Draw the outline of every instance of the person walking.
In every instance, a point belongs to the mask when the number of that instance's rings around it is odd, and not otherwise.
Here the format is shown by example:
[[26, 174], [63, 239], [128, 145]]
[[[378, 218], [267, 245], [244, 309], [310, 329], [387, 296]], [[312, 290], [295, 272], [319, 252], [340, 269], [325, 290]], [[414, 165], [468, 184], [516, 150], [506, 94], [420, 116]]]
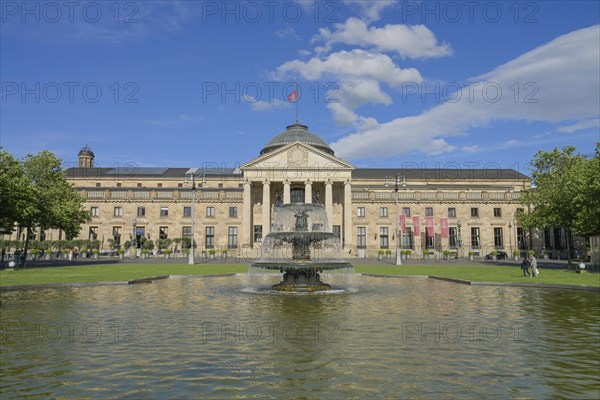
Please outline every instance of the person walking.
[[537, 260], [533, 254], [529, 256], [529, 263], [531, 267], [531, 269], [532, 277], [538, 277], [539, 275], [539, 271], [537, 267]]
[[530, 264], [528, 258], [527, 260], [527, 256], [524, 256], [523, 260], [521, 264], [521, 268], [523, 271], [523, 273], [524, 277], [528, 277], [531, 276], [529, 272], [529, 266]]

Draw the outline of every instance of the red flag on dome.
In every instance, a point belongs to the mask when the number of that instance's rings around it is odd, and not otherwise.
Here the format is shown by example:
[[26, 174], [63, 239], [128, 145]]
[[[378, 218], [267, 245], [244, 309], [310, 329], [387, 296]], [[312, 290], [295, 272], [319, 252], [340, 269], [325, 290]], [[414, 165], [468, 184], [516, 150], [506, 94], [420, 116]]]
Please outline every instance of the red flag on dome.
[[287, 98], [288, 102], [293, 102], [297, 100], [298, 96], [298, 90], [297, 85], [294, 85], [295, 89], [293, 92], [289, 94]]

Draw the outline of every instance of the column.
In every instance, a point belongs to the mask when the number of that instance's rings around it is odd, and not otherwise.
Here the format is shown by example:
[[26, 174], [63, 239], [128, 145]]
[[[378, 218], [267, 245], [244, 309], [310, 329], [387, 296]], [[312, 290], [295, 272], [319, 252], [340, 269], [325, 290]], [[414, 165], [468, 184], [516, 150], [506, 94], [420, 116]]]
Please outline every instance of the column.
[[271, 223], [270, 210], [271, 206], [270, 201], [270, 182], [266, 180], [263, 184], [263, 202], [262, 207], [263, 221], [262, 226], [263, 224], [263, 239], [270, 231]]
[[285, 204], [289, 204], [291, 200], [290, 199], [290, 183], [288, 182], [284, 182], [283, 202]]
[[306, 182], [305, 185], [305, 201], [303, 201], [307, 204], [312, 204], [312, 186], [311, 182]]
[[331, 231], [332, 229], [333, 212], [332, 183], [328, 181], [328, 182], [325, 183], [325, 208], [327, 216], [328, 226], [326, 227], [328, 231]]
[[253, 227], [251, 215], [251, 182], [244, 182], [243, 201], [242, 220], [241, 233], [241, 245], [253, 243], [252, 233], [253, 235]]
[[353, 248], [353, 237], [352, 214], [352, 201], [351, 183], [347, 181], [344, 185], [344, 248], [346, 251], [346, 253]]

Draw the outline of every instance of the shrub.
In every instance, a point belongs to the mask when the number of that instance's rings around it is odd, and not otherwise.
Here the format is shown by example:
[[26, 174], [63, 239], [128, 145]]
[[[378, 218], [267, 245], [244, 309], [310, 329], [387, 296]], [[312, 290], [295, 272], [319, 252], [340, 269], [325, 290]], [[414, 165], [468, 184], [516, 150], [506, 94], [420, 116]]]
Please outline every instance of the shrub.
[[513, 252], [513, 256], [519, 256], [520, 254], [519, 250], [514, 250]]
[[392, 253], [393, 252], [389, 249], [388, 248], [385, 252], [386, 254], [391, 255]]
[[210, 249], [209, 252], [210, 255], [212, 255], [216, 254], [216, 251], [214, 249]]
[[46, 254], [50, 254], [49, 255], [53, 253], [54, 252], [50, 249], [47, 249], [47, 251], [46, 249], [44, 253]]
[[144, 248], [145, 249], [143, 249], [139, 252], [142, 254], [148, 254], [149, 251], [148, 250]]
[[427, 255], [431, 253], [430, 252], [428, 249], [423, 249], [422, 251], [423, 255]]
[[124, 249], [120, 249], [116, 252], [119, 254], [123, 255], [125, 252], [125, 250]]
[[[184, 249], [183, 252], [184, 254], [189, 255], [190, 251], [189, 249]], [[204, 255], [207, 253], [204, 251], [201, 253]]]
[[528, 253], [530, 255], [535, 255], [535, 251], [533, 250], [529, 250]]
[[443, 253], [446, 257], [447, 256], [451, 255], [452, 252], [448, 249], [447, 249], [443, 251]]
[[492, 250], [490, 254], [493, 256], [497, 256], [498, 252], [497, 250]]
[[378, 253], [378, 255], [383, 255], [385, 253], [384, 250], [379, 250]]
[[161, 251], [163, 254], [170, 254], [173, 252], [169, 249], [165, 249]]
[[100, 253], [99, 249], [93, 248], [95, 249], [92, 249], [93, 254], [98, 255]]
[[473, 251], [469, 251], [468, 254], [470, 256], [474, 256], [475, 254], [475, 252]]

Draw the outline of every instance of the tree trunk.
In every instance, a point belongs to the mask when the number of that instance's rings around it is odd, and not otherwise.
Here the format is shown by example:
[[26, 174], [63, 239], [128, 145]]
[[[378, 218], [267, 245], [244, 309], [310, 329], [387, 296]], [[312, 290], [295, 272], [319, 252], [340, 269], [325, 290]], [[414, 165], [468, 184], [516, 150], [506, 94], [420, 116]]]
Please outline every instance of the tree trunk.
[[571, 237], [571, 232], [569, 229], [565, 228], [565, 232], [567, 248], [567, 255], [568, 265], [568, 269], [571, 269], [572, 265], [571, 260]]
[[19, 267], [25, 267], [27, 258], [27, 253], [29, 241], [31, 227], [27, 225], [26, 231], [26, 235], [25, 244], [22, 255], [21, 254], [21, 259], [19, 263]]

